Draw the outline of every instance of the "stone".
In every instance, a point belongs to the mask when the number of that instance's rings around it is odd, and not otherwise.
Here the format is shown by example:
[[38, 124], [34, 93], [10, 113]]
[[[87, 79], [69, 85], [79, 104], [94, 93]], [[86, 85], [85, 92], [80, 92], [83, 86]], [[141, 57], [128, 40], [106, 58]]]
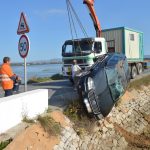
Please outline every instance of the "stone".
[[57, 145], [55, 145], [53, 149], [56, 150], [58, 150], [59, 146]]
[[73, 145], [72, 145], [68, 148], [71, 150], [76, 150], [76, 147]]
[[83, 143], [81, 147], [82, 149], [83, 150], [87, 150], [87, 144]]
[[115, 127], [114, 126], [113, 124], [107, 124], [106, 127], [111, 129]]
[[92, 130], [94, 133], [99, 131], [100, 129], [100, 127], [96, 126], [94, 126]]
[[89, 150], [93, 150], [93, 144], [90, 143], [88, 146], [88, 148]]
[[61, 140], [64, 144], [67, 140], [67, 139], [64, 135], [61, 139]]
[[60, 140], [59, 147], [63, 149], [64, 147], [64, 143], [61, 141]]
[[118, 141], [119, 146], [126, 145], [128, 144], [125, 139], [124, 137], [121, 137]]
[[111, 150], [116, 150], [116, 147], [113, 146]]
[[113, 139], [113, 145], [116, 147], [118, 143], [116, 139]]
[[74, 133], [71, 135], [72, 139], [76, 139], [77, 134], [75, 133]]
[[70, 131], [71, 127], [66, 126], [65, 129], [68, 131]]
[[102, 129], [104, 133], [108, 131], [109, 130], [105, 127], [102, 128], [104, 129]]
[[67, 139], [72, 135], [68, 132], [66, 132], [64, 136], [65, 136], [66, 140]]
[[81, 146], [83, 142], [82, 141], [81, 139], [79, 142], [79, 148]]

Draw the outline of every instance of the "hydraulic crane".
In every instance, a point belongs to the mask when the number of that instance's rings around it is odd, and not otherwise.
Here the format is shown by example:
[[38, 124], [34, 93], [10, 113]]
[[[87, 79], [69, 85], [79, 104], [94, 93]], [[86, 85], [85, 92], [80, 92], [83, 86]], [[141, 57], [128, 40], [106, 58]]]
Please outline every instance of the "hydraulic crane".
[[89, 10], [91, 18], [92, 18], [96, 32], [96, 37], [101, 37], [101, 27], [100, 22], [96, 14], [95, 7], [94, 9], [94, 4], [95, 0], [83, 0], [83, 3], [86, 4]]
[[[72, 63], [73, 60], [76, 59], [78, 63], [83, 70], [88, 70], [94, 63], [97, 58], [102, 55], [107, 53], [107, 46], [105, 38], [101, 37], [101, 31], [102, 33], [100, 22], [96, 14], [96, 12], [94, 6], [94, 0], [82, 0], [83, 4], [85, 4], [87, 7], [89, 11], [89, 13], [92, 19], [96, 32], [96, 37], [91, 37], [87, 36], [86, 32], [75, 10], [72, 5], [70, 0], [66, 0], [67, 7], [68, 13], [69, 22], [71, 31], [72, 39], [70, 40], [65, 41], [64, 46], [63, 44], [62, 51], [63, 67], [62, 69], [64, 77], [65, 76], [70, 77], [70, 70]], [[75, 33], [75, 35], [78, 35], [76, 34], [77, 32], [75, 26], [75, 24], [73, 18], [75, 18], [78, 22], [85, 36], [85, 38], [79, 38], [76, 36], [76, 38], [78, 39], [74, 39], [73, 34], [72, 35], [74, 29]], [[74, 17], [73, 16], [74, 13]]]

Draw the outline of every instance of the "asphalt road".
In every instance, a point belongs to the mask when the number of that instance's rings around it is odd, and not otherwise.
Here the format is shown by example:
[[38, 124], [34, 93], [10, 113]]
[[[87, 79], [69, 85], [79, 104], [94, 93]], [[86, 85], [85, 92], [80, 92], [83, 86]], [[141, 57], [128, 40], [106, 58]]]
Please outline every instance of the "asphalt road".
[[[49, 105], [53, 108], [55, 109], [56, 108], [54, 107], [59, 108], [63, 109], [69, 102], [70, 104], [70, 101], [75, 100], [78, 96], [77, 92], [74, 89], [71, 83], [67, 80], [62, 80], [58, 81], [53, 81], [44, 83], [40, 83], [36, 84], [28, 85], [28, 91], [30, 91], [38, 89], [48, 89]], [[4, 95], [4, 93], [2, 89], [0, 87], [0, 97], [1, 99]], [[24, 92], [24, 85], [21, 85], [20, 88], [20, 92]]]
[[[49, 106], [53, 109], [58, 109], [58, 108], [62, 109], [66, 107], [65, 106], [72, 101], [78, 98], [78, 95], [76, 91], [73, 87], [71, 83], [67, 80], [61, 80], [59, 81], [55, 81], [43, 83], [34, 84], [30, 85], [28, 85], [28, 91], [34, 90], [37, 89], [48, 89], [49, 102]], [[139, 76], [138, 75], [136, 79], [133, 80], [135, 80], [147, 75], [150, 74], [150, 69], [146, 69], [143, 74]], [[4, 93], [2, 89], [0, 89], [0, 97], [3, 97], [4, 95]], [[20, 87], [20, 91], [23, 92], [24, 92], [24, 87], [22, 84]], [[131, 81], [132, 83], [132, 80]]]

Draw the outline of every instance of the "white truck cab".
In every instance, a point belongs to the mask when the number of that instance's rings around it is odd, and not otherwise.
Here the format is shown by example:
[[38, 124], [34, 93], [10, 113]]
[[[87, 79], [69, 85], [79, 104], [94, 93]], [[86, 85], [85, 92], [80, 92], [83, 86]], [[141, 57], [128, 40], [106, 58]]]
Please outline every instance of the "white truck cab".
[[71, 66], [74, 59], [77, 60], [78, 65], [84, 70], [86, 70], [93, 65], [96, 60], [99, 56], [107, 53], [107, 44], [105, 40], [105, 38], [99, 37], [101, 38], [98, 37], [94, 38], [84, 38], [80, 39], [70, 40], [65, 41], [65, 42], [62, 48], [62, 52], [63, 66], [62, 71], [64, 76], [70, 76], [71, 74]]

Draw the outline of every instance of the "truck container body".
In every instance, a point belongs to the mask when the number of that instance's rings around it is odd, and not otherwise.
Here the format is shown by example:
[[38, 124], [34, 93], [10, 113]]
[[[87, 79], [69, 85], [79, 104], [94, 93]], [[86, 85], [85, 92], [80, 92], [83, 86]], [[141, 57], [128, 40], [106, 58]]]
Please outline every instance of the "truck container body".
[[104, 37], [106, 39], [108, 48], [108, 52], [114, 52], [123, 53], [127, 58], [129, 63], [136, 62], [143, 62], [144, 58], [143, 40], [143, 33], [135, 30], [124, 27], [120, 27], [118, 28], [114, 28], [110, 29], [102, 30], [102, 37]]
[[108, 53], [119, 53], [124, 54], [127, 58], [131, 75], [131, 78], [135, 78], [137, 74], [141, 74], [146, 66], [147, 65], [144, 61], [143, 37], [143, 33], [135, 30], [124, 27], [117, 27], [119, 28], [114, 28], [102, 30], [102, 35], [101, 37], [91, 38], [87, 38], [72, 40], [67, 40], [64, 44], [62, 50], [63, 67], [62, 70], [64, 76], [71, 77], [71, 70], [72, 62], [75, 58], [77, 61], [79, 66], [84, 70], [88, 70], [95, 62], [101, 55]]

